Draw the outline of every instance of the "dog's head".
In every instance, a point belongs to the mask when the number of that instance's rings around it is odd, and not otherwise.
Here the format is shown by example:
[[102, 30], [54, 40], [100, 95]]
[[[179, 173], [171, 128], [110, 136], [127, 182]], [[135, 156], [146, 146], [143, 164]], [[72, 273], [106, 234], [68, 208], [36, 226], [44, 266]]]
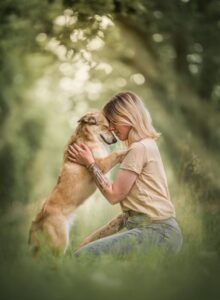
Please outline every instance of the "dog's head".
[[79, 120], [78, 119], [79, 125], [78, 130], [78, 134], [83, 134], [87, 140], [98, 140], [104, 142], [109, 145], [117, 142], [117, 140], [113, 133], [109, 130], [109, 122], [101, 112], [90, 112], [86, 114]]

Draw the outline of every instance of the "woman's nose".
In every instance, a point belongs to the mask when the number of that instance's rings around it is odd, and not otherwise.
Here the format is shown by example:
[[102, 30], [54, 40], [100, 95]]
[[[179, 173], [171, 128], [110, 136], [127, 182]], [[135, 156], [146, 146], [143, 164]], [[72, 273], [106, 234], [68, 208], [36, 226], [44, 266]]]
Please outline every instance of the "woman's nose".
[[109, 128], [109, 131], [113, 131], [114, 129], [113, 125], [110, 123], [109, 126], [108, 130]]

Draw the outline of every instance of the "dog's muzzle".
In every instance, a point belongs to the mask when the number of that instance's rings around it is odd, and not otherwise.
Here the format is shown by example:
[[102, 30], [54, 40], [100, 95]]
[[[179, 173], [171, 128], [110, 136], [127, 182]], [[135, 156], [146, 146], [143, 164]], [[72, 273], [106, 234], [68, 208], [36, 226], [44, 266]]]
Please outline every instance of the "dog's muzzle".
[[111, 140], [107, 140], [101, 133], [100, 136], [105, 143], [109, 145], [112, 144], [116, 143], [117, 141], [116, 137], [113, 135], [112, 136]]

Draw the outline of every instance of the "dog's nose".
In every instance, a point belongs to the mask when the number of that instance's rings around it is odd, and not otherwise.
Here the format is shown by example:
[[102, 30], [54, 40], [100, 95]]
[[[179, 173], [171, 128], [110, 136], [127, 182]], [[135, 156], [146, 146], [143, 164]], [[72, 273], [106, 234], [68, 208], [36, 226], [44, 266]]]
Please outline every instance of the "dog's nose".
[[114, 134], [113, 133], [113, 138], [112, 143], [116, 143], [117, 141], [117, 140]]

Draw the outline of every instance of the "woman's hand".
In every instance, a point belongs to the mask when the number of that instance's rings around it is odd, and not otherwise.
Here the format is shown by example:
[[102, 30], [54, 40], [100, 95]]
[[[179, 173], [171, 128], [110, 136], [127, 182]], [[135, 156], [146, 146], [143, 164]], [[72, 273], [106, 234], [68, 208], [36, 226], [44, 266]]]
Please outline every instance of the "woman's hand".
[[77, 251], [86, 245], [93, 241], [92, 239], [91, 241], [89, 237], [86, 237], [75, 249], [74, 251]]
[[95, 162], [95, 160], [91, 151], [88, 146], [82, 143], [78, 145], [78, 144], [75, 143], [75, 144], [69, 146], [68, 151], [68, 158], [71, 162], [78, 163], [78, 164], [86, 166], [86, 167]]

